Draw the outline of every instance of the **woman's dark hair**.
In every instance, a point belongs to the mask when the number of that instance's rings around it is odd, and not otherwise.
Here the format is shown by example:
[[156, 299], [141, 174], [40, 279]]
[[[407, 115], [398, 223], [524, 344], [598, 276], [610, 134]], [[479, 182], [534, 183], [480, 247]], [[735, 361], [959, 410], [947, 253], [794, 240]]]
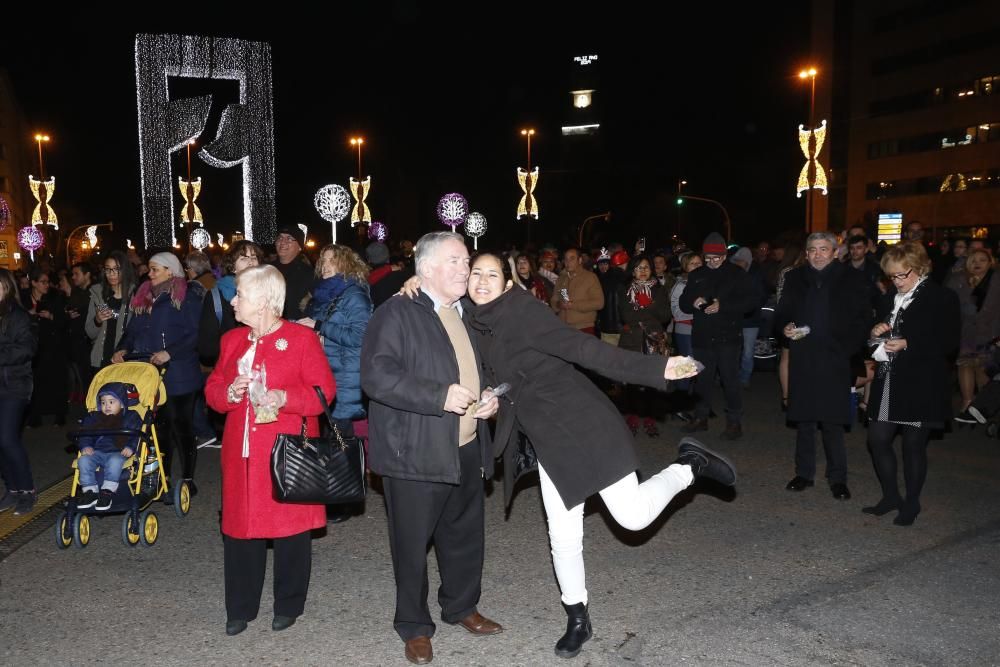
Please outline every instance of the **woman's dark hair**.
[[529, 272], [530, 276], [534, 276], [537, 272], [537, 263], [531, 255], [527, 253], [521, 253], [516, 257], [515, 264], [515, 270], [516, 268], [516, 263], [523, 258], [528, 262], [529, 268]]
[[102, 297], [105, 303], [114, 296], [114, 291], [107, 281], [106, 275], [104, 271], [104, 262], [111, 259], [118, 264], [120, 285], [122, 293], [122, 298], [126, 303], [130, 299], [137, 283], [137, 279], [134, 268], [127, 256], [123, 251], [115, 250], [108, 254], [102, 263], [101, 268], [101, 287]]
[[235, 274], [235, 262], [242, 256], [246, 255], [248, 250], [257, 257], [258, 264], [264, 264], [264, 253], [261, 247], [252, 241], [246, 240], [240, 240], [233, 244], [229, 250], [224, 256], [222, 265], [226, 275]]
[[13, 274], [7, 269], [0, 268], [0, 289], [4, 293], [0, 299], [0, 327], [6, 327], [6, 317], [19, 303], [19, 293], [18, 286]]
[[44, 275], [48, 275], [50, 279], [50, 282], [52, 282], [52, 278], [48, 271], [44, 270], [40, 264], [34, 264], [30, 269], [28, 275], [31, 282], [37, 282]]
[[511, 264], [504, 255], [497, 253], [486, 251], [482, 251], [474, 255], [471, 259], [470, 264], [470, 269], [480, 258], [487, 257], [493, 257], [501, 266], [502, 274], [505, 281], [513, 280]]
[[626, 272], [630, 279], [635, 279], [634, 274], [635, 270], [642, 261], [644, 260], [648, 262], [651, 273], [653, 270], [653, 263], [649, 256], [643, 253], [644, 254], [638, 254], [631, 258], [626, 268]]

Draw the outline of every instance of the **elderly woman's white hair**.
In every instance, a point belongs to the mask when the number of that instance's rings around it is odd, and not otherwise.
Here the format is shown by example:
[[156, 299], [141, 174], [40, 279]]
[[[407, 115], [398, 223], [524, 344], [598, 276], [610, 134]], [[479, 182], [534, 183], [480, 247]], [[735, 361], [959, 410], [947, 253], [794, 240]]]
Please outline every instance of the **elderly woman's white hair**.
[[284, 277], [273, 265], [261, 265], [260, 266], [248, 267], [236, 275], [237, 288], [240, 292], [241, 300], [257, 305], [262, 305], [276, 316], [280, 317], [284, 308], [286, 285]]

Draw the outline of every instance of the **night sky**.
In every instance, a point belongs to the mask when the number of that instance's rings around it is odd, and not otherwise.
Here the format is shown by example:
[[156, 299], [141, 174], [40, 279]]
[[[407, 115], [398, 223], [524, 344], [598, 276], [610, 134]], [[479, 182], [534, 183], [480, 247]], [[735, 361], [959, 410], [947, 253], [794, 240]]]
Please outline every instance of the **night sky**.
[[[46, 172], [56, 176], [58, 186], [53, 205], [66, 225], [113, 221], [133, 239], [142, 238], [133, 38], [137, 32], [199, 34], [267, 41], [272, 45], [279, 224], [303, 222], [325, 243], [330, 231], [312, 207], [313, 192], [326, 183], [345, 183], [356, 171], [356, 156], [347, 141], [354, 132], [365, 136], [364, 170], [374, 181], [368, 204], [396, 240], [439, 228], [433, 205], [444, 192], [461, 191], [490, 221], [480, 247], [524, 241], [526, 223], [513, 220], [520, 193], [513, 170], [527, 161], [520, 127], [535, 127], [531, 161], [542, 169], [537, 194], [542, 218], [532, 229], [533, 241], [567, 242], [585, 216], [612, 210], [612, 222], [595, 226], [595, 240], [632, 242], [642, 233], [657, 244], [677, 230], [696, 243], [712, 228], [722, 231], [720, 213], [708, 204], [674, 205], [677, 178], [688, 179], [687, 193], [721, 200], [731, 212], [736, 240], [747, 244], [801, 224], [803, 207], [793, 188], [801, 162], [795, 127], [808, 116], [808, 92], [794, 75], [808, 59], [808, 12], [796, 17], [763, 2], [724, 12], [718, 7], [691, 8], [664, 15], [625, 12], [609, 23], [603, 13], [569, 12], [536, 18], [529, 27], [499, 18], [496, 23], [430, 14], [413, 3], [397, 2], [385, 9], [369, 9], [350, 14], [294, 16], [307, 25], [293, 31], [288, 16], [246, 25], [201, 21], [194, 25], [148, 22], [90, 32], [58, 27], [52, 40], [36, 40], [30, 31], [6, 32], [0, 46], [0, 64], [8, 68], [27, 120], [26, 155], [34, 156], [31, 135], [37, 128], [54, 136], [46, 151]], [[599, 54], [596, 102], [601, 107], [601, 136], [589, 145], [570, 147], [559, 131], [572, 115], [569, 92], [573, 55]], [[197, 160], [192, 170], [205, 181], [201, 204], [209, 231], [229, 233], [242, 226], [238, 171], [213, 169]], [[213, 121], [236, 87], [189, 84], [216, 93]], [[340, 241], [351, 236], [346, 223], [340, 223]], [[184, 169], [184, 157], [178, 154], [174, 167]]]

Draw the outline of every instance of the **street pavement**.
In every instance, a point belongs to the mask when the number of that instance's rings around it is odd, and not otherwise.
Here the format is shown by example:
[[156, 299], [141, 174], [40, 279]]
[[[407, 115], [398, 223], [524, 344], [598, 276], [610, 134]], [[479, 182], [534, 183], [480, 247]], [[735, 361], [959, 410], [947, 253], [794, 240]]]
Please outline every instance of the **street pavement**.
[[[957, 430], [930, 445], [930, 465], [921, 514], [911, 528], [893, 526], [891, 514], [878, 519], [860, 512], [880, 496], [860, 426], [847, 436], [852, 500], [834, 501], [824, 483], [798, 494], [783, 489], [793, 474], [794, 432], [783, 424], [774, 374], [757, 374], [748, 393], [744, 438], [732, 443], [719, 441], [723, 418], [714, 419], [703, 440], [728, 455], [740, 469], [736, 491], [697, 486], [683, 493], [648, 530], [632, 534], [614, 525], [599, 499], [588, 502], [584, 544], [594, 636], [575, 660], [580, 665], [988, 665], [1000, 664], [1000, 444], [981, 428]], [[330, 528], [313, 542], [312, 580], [305, 614], [286, 632], [271, 632], [270, 566], [259, 618], [239, 637], [225, 636], [218, 450], [202, 449], [197, 478], [200, 491], [187, 518], [180, 519], [167, 507], [158, 507], [161, 533], [155, 546], [124, 547], [117, 515], [94, 522], [89, 547], [58, 550], [50, 512], [0, 543], [0, 665], [249, 665], [404, 665], [403, 645], [392, 629], [394, 591], [383, 498], [372, 490], [364, 514]], [[507, 517], [500, 482], [489, 483], [486, 508], [487, 546], [480, 611], [505, 625], [504, 634], [483, 639], [441, 622], [433, 642], [435, 665], [566, 665], [552, 650], [566, 623], [552, 569], [537, 481], [521, 485]], [[62, 429], [45, 426], [25, 433], [40, 489], [66, 476], [70, 461]], [[674, 460], [680, 422], [662, 424], [660, 438], [637, 437], [642, 474], [650, 475]], [[436, 614], [437, 570], [430, 552], [431, 611]]]

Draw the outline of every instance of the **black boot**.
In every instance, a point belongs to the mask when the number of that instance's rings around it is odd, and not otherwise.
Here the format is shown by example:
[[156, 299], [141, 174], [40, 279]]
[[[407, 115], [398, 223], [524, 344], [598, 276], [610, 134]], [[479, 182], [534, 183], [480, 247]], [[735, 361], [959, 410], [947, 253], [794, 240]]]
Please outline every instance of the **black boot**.
[[578, 655], [584, 643], [592, 637], [592, 628], [586, 603], [578, 603], [573, 605], [562, 604], [568, 616], [566, 633], [561, 637], [555, 646], [555, 654], [560, 657], [567, 658], [572, 658]]

